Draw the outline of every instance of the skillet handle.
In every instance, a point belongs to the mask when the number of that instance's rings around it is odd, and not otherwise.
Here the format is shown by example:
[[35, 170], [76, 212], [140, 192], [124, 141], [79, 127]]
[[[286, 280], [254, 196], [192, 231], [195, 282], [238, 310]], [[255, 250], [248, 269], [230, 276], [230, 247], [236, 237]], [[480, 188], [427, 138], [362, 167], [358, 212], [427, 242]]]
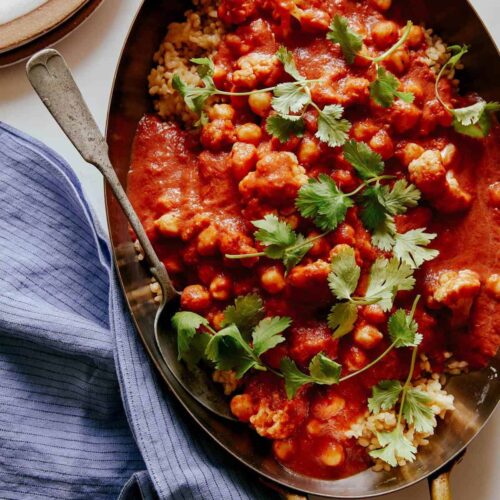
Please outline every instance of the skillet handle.
[[159, 259], [112, 166], [108, 154], [108, 146], [81, 94], [65, 61], [59, 52], [53, 49], [45, 49], [34, 55], [28, 62], [26, 68], [28, 79], [43, 102], [64, 132], [84, 159], [99, 170], [107, 182], [124, 212], [142, 247], [150, 265], [150, 270], [162, 288], [164, 304], [177, 294], [163, 264]]
[[452, 500], [450, 477], [451, 472], [454, 466], [461, 461], [466, 451], [465, 449], [435, 473], [428, 477], [428, 481], [431, 499], [432, 500]]

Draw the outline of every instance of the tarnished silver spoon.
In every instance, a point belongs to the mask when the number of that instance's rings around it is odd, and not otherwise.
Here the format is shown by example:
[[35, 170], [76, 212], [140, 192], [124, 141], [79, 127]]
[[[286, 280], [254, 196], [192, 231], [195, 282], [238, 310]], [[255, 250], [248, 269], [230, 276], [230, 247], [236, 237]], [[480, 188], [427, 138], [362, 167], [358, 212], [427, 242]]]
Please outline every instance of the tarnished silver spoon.
[[107, 144], [81, 94], [66, 63], [60, 53], [53, 49], [46, 49], [35, 54], [28, 62], [26, 67], [28, 78], [36, 92], [64, 132], [84, 159], [99, 170], [109, 185], [125, 214], [141, 245], [152, 274], [161, 287], [162, 297], [155, 316], [155, 336], [157, 344], [166, 364], [178, 381], [198, 402], [217, 415], [228, 419], [235, 420], [230, 411], [228, 403], [220, 390], [209, 378], [203, 370], [190, 371], [177, 359], [175, 338], [159, 339], [159, 321], [168, 321], [166, 306], [177, 298], [179, 294], [174, 287], [163, 264], [159, 259], [109, 160]]

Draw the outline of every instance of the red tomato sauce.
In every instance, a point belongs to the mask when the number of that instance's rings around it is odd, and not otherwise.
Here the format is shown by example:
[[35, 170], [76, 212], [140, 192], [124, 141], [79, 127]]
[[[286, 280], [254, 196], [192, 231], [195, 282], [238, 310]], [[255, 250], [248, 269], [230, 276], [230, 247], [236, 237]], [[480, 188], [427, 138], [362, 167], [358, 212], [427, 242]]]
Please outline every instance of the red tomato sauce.
[[[238, 261], [226, 259], [223, 255], [258, 252], [251, 222], [271, 212], [287, 218], [303, 234], [311, 236], [319, 234], [311, 221], [299, 217], [294, 209], [299, 163], [308, 178], [327, 173], [345, 193], [360, 184], [339, 148], [331, 148], [314, 139], [315, 115], [309, 112], [305, 135], [281, 144], [265, 131], [265, 121], [251, 111], [247, 98], [235, 97], [228, 100], [236, 113], [231, 123], [207, 126], [201, 131], [185, 131], [177, 122], [165, 123], [153, 115], [146, 115], [138, 126], [128, 184], [128, 194], [153, 244], [178, 288], [183, 289], [182, 308], [203, 314], [217, 330], [220, 326], [222, 311], [238, 296], [257, 291], [264, 300], [267, 315], [291, 316], [293, 324], [285, 333], [286, 341], [262, 356], [267, 364], [277, 370], [282, 358], [289, 355], [305, 372], [312, 357], [320, 352], [342, 363], [343, 375], [364, 366], [388, 348], [387, 338], [368, 348], [350, 335], [334, 341], [325, 319], [333, 300], [327, 282], [331, 250], [340, 244], [353, 246], [364, 274], [382, 252], [371, 244], [370, 235], [361, 222], [358, 208], [350, 208], [344, 223], [316, 243], [300, 264], [285, 275], [281, 262], [260, 257]], [[328, 21], [337, 13], [345, 16], [372, 46], [374, 25], [385, 18], [374, 2], [312, 1], [315, 12], [300, 31], [285, 2], [241, 1], [224, 0], [218, 14], [222, 19], [236, 25], [220, 46], [214, 62], [222, 75], [214, 79], [220, 88], [243, 91], [245, 82], [231, 83], [237, 61], [251, 52], [272, 57], [281, 44], [292, 50], [299, 71], [308, 79], [327, 78], [327, 83], [311, 87], [313, 99], [319, 105], [342, 104], [352, 125], [351, 137], [368, 143], [386, 161], [386, 173], [409, 178], [408, 154], [411, 149], [442, 151], [453, 145], [452, 173], [461, 190], [469, 195], [468, 205], [456, 211], [457, 199], [449, 184], [438, 194], [422, 180], [423, 201], [417, 207], [395, 218], [399, 232], [424, 227], [438, 235], [430, 246], [440, 251], [439, 257], [423, 265], [416, 273], [417, 285], [412, 292], [399, 292], [395, 306], [409, 309], [417, 292], [423, 295], [414, 317], [424, 338], [419, 350], [429, 357], [434, 373], [444, 369], [446, 351], [476, 367], [484, 366], [497, 350], [500, 343], [498, 296], [485, 283], [499, 269], [500, 217], [499, 202], [494, 187], [499, 178], [500, 136], [497, 124], [486, 139], [469, 139], [452, 131], [450, 114], [435, 99], [435, 73], [421, 60], [427, 46], [424, 39], [411, 43], [400, 56], [383, 63], [415, 94], [414, 104], [397, 103], [387, 110], [370, 102], [368, 88], [374, 70], [362, 65], [347, 65], [337, 44], [325, 43], [324, 16]], [[385, 379], [406, 379], [411, 352], [395, 349], [383, 361], [360, 375], [336, 386], [305, 386], [288, 402], [281, 380], [269, 372], [246, 375], [238, 391], [249, 396], [250, 408], [237, 415], [273, 441], [277, 458], [292, 470], [312, 476], [332, 479], [348, 476], [367, 468], [371, 462], [365, 450], [344, 433], [366, 410], [372, 386]], [[456, 317], [463, 312], [435, 299], [441, 273], [471, 270], [482, 283], [464, 320]], [[369, 325], [385, 333], [388, 315], [367, 307], [360, 307], [357, 327]], [[256, 144], [242, 148], [237, 127], [249, 123], [258, 124], [262, 133]], [[288, 80], [279, 67], [259, 77], [258, 89]], [[237, 146], [258, 157], [243, 173], [233, 158]], [[472, 97], [460, 98], [447, 80], [443, 80], [440, 93], [457, 108]], [[303, 153], [312, 142], [314, 155]], [[289, 152], [298, 157], [298, 163], [291, 162]], [[158, 222], [165, 214], [170, 214], [163, 225]], [[394, 19], [400, 29], [405, 23]], [[232, 406], [238, 409], [237, 395]]]

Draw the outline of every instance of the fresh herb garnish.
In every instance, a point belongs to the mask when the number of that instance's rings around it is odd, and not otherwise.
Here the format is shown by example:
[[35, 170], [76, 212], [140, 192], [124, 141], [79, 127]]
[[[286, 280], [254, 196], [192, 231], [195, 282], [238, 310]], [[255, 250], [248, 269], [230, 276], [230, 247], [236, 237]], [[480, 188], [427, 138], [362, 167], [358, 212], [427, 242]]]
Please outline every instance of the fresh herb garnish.
[[488, 102], [481, 100], [467, 107], [452, 109], [445, 103], [440, 95], [439, 88], [439, 83], [443, 76], [446, 69], [454, 69], [464, 55], [468, 52], [469, 48], [467, 45], [459, 46], [449, 46], [448, 49], [452, 55], [442, 67], [436, 79], [435, 86], [436, 97], [445, 109], [453, 115], [453, 126], [456, 132], [475, 138], [484, 138], [489, 134], [492, 123], [492, 117], [496, 112], [500, 111], [500, 103], [496, 102]]
[[361, 271], [355, 260], [354, 249], [347, 247], [333, 257], [331, 264], [332, 269], [328, 278], [329, 287], [339, 302], [332, 307], [328, 320], [329, 327], [334, 331], [334, 338], [339, 338], [351, 331], [357, 318], [357, 306], [373, 304], [377, 304], [385, 311], [389, 311], [392, 307], [397, 291], [411, 290], [415, 283], [412, 268], [395, 257], [389, 260], [382, 258], [377, 259], [371, 267], [367, 289], [364, 296], [355, 296], [354, 293], [358, 285]]
[[348, 133], [351, 128], [351, 123], [347, 120], [341, 118], [344, 110], [343, 106], [336, 104], [325, 106], [322, 110], [313, 103], [313, 106], [318, 110], [318, 129], [315, 135], [321, 141], [326, 143], [331, 147], [338, 147], [343, 145], [346, 141], [348, 137]]
[[234, 324], [237, 326], [243, 337], [247, 339], [253, 329], [264, 317], [264, 308], [262, 299], [255, 293], [240, 296], [235, 299], [234, 305], [228, 306], [224, 311], [224, 317], [222, 325], [224, 327]]
[[252, 335], [252, 347], [243, 337], [235, 324], [230, 325], [216, 333], [210, 340], [205, 351], [206, 356], [210, 361], [214, 362], [217, 369], [222, 370], [234, 370], [237, 378], [241, 378], [248, 370], [253, 369], [265, 371], [269, 368], [260, 360], [260, 356], [286, 339], [280, 334], [289, 327], [291, 323], [291, 319], [286, 317], [274, 317], [261, 320], [254, 329]]
[[315, 240], [320, 238], [322, 235], [310, 239], [306, 239], [303, 235], [295, 233], [289, 224], [272, 214], [268, 214], [263, 219], [251, 222], [259, 230], [254, 233], [255, 239], [265, 246], [265, 250], [257, 253], [232, 255], [234, 254], [226, 254], [225, 257], [231, 259], [241, 259], [265, 256], [271, 259], [281, 260], [286, 268], [287, 272], [297, 265], [311, 248]]
[[274, 96], [272, 100], [272, 108], [281, 115], [288, 115], [292, 113], [296, 113], [300, 111], [311, 102], [310, 94], [306, 91], [306, 87], [298, 86], [292, 82], [278, 84], [274, 90]]
[[282, 46], [276, 51], [276, 56], [283, 65], [285, 72], [289, 74], [293, 78], [297, 81], [305, 81], [304, 77], [300, 74], [297, 68], [293, 57], [293, 53], [283, 46]]
[[356, 56], [363, 46], [363, 41], [362, 37], [349, 28], [349, 23], [348, 19], [337, 14], [334, 18], [331, 24], [327, 35], [327, 39], [340, 45], [343, 54], [348, 64], [352, 64]]
[[396, 98], [398, 98], [407, 103], [412, 103], [416, 97], [410, 92], [404, 92], [398, 91], [401, 82], [396, 77], [396, 76], [382, 67], [377, 67], [377, 77], [370, 85], [370, 96], [376, 103], [385, 108], [392, 106]]
[[[380, 444], [380, 448], [368, 452], [372, 457], [381, 459], [393, 467], [398, 465], [399, 460], [413, 461], [415, 458], [416, 448], [404, 434], [403, 418], [410, 425], [414, 426], [416, 432], [431, 433], [436, 424], [434, 413], [429, 405], [433, 399], [426, 393], [411, 386], [411, 383], [416, 363], [417, 351], [417, 345], [413, 349], [409, 374], [404, 384], [396, 380], [384, 380], [372, 388], [372, 397], [368, 399], [368, 408], [374, 414], [393, 409], [399, 402], [399, 411], [396, 426], [391, 432], [377, 432], [377, 438]], [[393, 323], [393, 328], [402, 329], [416, 337], [421, 334], [415, 333], [418, 327], [413, 319], [408, 318], [404, 321], [402, 317], [403, 312]]]
[[343, 147], [344, 157], [354, 168], [359, 177], [364, 180], [369, 180], [382, 174], [384, 170], [384, 163], [381, 156], [375, 152], [365, 143], [352, 140], [345, 142]]
[[207, 319], [195, 313], [184, 311], [176, 313], [172, 318], [172, 324], [177, 331], [178, 360], [184, 360], [189, 366], [193, 366], [200, 361], [203, 357], [206, 346], [210, 339], [210, 335], [204, 332], [196, 332], [202, 326], [208, 330], [213, 332], [210, 327]]
[[354, 202], [347, 195], [340, 191], [333, 180], [327, 174], [320, 174], [318, 179], [309, 179], [308, 183], [300, 188], [296, 202], [296, 206], [303, 217], [313, 219], [316, 226], [324, 231], [329, 231], [333, 230], [345, 219], [346, 213], [348, 208], [354, 206]]
[[275, 114], [269, 117], [266, 122], [266, 131], [271, 135], [277, 138], [281, 143], [285, 143], [293, 136], [302, 137], [305, 129], [305, 122], [300, 116]]
[[327, 357], [322, 352], [313, 357], [309, 365], [309, 370], [310, 374], [308, 375], [301, 371], [293, 360], [287, 357], [283, 358], [280, 364], [280, 368], [285, 380], [285, 386], [287, 397], [292, 400], [298, 389], [304, 385], [309, 383], [313, 383], [321, 385], [330, 385], [339, 383], [341, 369], [341, 365]]

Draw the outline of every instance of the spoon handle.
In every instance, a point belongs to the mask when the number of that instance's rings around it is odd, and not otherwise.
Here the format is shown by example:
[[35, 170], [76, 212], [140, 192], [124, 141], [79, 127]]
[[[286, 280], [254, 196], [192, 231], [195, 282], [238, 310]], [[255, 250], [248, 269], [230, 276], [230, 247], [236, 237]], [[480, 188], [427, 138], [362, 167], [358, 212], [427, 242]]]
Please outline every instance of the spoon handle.
[[150, 265], [150, 270], [162, 288], [163, 294], [163, 303], [167, 302], [177, 294], [163, 264], [159, 259], [109, 160], [107, 144], [81, 94], [65, 61], [59, 52], [53, 49], [45, 49], [34, 55], [28, 62], [26, 68], [28, 78], [36, 92], [64, 132], [84, 159], [99, 170], [111, 188], [116, 198], [128, 219], [142, 247]]

